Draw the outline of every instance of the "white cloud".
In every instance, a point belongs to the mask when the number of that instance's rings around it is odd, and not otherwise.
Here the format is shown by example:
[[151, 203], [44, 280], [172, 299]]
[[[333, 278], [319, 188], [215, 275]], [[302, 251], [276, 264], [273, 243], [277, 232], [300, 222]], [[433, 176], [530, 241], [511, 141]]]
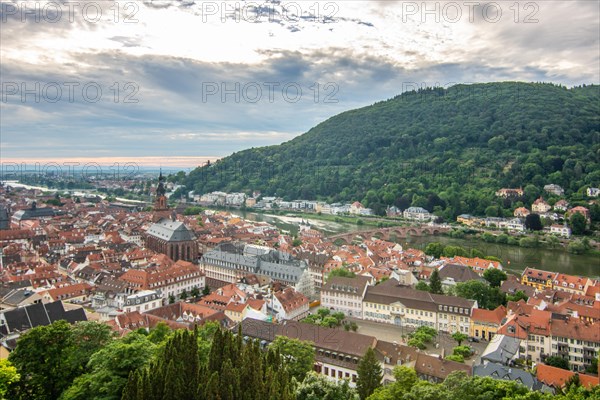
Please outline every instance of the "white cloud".
[[[202, 155], [221, 156], [248, 147], [279, 143], [289, 139], [333, 114], [394, 96], [413, 83], [425, 85], [503, 80], [550, 81], [567, 85], [599, 82], [599, 13], [596, 2], [497, 2], [503, 14], [495, 24], [482, 17], [484, 10], [495, 11], [484, 2], [472, 10], [475, 19], [470, 22], [467, 8], [463, 5], [460, 18], [451, 13], [454, 2], [422, 2], [391, 1], [337, 1], [264, 3], [257, 18], [249, 2], [238, 2], [255, 22], [220, 19], [223, 2], [168, 1], [164, 2], [119, 2], [118, 22], [115, 22], [115, 2], [86, 0], [74, 11], [72, 23], [66, 14], [56, 23], [36, 22], [29, 16], [2, 14], [1, 35], [2, 81], [31, 85], [35, 82], [97, 82], [104, 90], [101, 102], [91, 103], [77, 99], [74, 103], [21, 100], [19, 93], [2, 100], [2, 147], [15, 157], [51, 151], [64, 156], [80, 151], [98, 154], [158, 156], [162, 154], [192, 155], [202, 149]], [[246, 94], [206, 95], [207, 84], [233, 85], [237, 82], [240, 86], [258, 84], [263, 90], [260, 101], [253, 103]], [[298, 102], [293, 102], [276, 90], [271, 102], [265, 83], [297, 84], [304, 90]], [[102, 5], [102, 21], [89, 22], [94, 15], [92, 6], [85, 15], [81, 11], [86, 4]], [[137, 84], [136, 103], [124, 103], [128, 81]], [[31, 146], [18, 147], [24, 134], [33, 139]], [[124, 17], [130, 13], [138, 22], [125, 24]], [[303, 19], [289, 17], [296, 9], [302, 11]], [[538, 23], [525, 23], [525, 18], [537, 19]], [[30, 7], [44, 2], [28, 0]]]

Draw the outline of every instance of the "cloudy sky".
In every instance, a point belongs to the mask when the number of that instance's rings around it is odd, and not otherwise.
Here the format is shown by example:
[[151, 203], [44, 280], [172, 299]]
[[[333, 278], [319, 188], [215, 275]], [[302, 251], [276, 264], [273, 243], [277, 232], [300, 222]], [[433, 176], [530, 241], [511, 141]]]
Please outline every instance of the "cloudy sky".
[[282, 143], [304, 132], [321, 121], [340, 112], [393, 97], [404, 90], [424, 86], [511, 80], [555, 82], [570, 86], [600, 82], [598, 1], [538, 1], [458, 2], [360, 1], [192, 1], [45, 1], [1, 0], [1, 162], [77, 159], [114, 159], [155, 164], [197, 165], [202, 157], [221, 157], [246, 148]]

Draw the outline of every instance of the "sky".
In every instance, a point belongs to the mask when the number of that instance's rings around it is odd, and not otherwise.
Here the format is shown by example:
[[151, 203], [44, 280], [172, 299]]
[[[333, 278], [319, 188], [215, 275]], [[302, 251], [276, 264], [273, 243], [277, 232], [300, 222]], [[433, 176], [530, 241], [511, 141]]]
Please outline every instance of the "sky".
[[597, 0], [568, 1], [436, 1], [256, 1], [90, 1], [0, 0], [0, 158], [3, 165], [17, 162], [30, 164], [61, 160], [80, 163], [97, 160], [191, 167], [248, 148], [277, 144], [288, 141], [335, 114], [393, 97], [404, 91], [420, 87], [498, 81], [554, 82], [569, 86], [600, 82], [600, 12]]

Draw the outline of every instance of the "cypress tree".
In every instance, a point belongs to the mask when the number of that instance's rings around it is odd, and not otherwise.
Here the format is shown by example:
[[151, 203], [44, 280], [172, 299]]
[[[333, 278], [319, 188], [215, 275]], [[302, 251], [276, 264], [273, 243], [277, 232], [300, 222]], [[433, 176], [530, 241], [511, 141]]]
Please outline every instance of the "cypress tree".
[[381, 366], [376, 357], [373, 349], [369, 348], [359, 363], [357, 373], [357, 390], [361, 400], [365, 400], [381, 385], [381, 381], [383, 376]]
[[137, 390], [139, 379], [139, 374], [137, 370], [135, 371], [131, 371], [129, 375], [128, 380], [123, 390], [122, 396], [122, 400], [137, 400]]
[[220, 371], [221, 365], [222, 365], [223, 341], [222, 333], [219, 328], [214, 335], [212, 344], [209, 356], [209, 362], [208, 367], [209, 373]]
[[443, 294], [441, 279], [439, 275], [438, 269], [434, 269], [430, 277], [430, 283], [429, 285], [430, 289], [430, 293], [437, 294]]
[[219, 378], [217, 372], [213, 372], [210, 377], [205, 388], [205, 393], [204, 398], [207, 400], [220, 400], [219, 389]]

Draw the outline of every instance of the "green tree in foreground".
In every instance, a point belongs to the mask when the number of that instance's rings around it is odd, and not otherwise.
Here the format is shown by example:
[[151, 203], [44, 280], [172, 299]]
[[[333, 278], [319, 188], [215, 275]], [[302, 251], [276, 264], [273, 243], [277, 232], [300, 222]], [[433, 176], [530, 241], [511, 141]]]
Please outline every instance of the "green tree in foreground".
[[76, 378], [72, 385], [61, 395], [60, 400], [85, 400], [92, 399], [117, 400], [121, 398], [123, 388], [127, 381], [130, 373], [147, 364], [156, 351], [156, 346], [147, 336], [134, 332], [121, 339], [113, 341], [92, 356], [88, 364], [91, 372]]
[[375, 355], [374, 349], [369, 348], [358, 364], [357, 375], [357, 390], [361, 400], [367, 399], [377, 388], [381, 386], [381, 381], [383, 376], [381, 366]]
[[0, 359], [0, 400], [5, 400], [7, 392], [12, 385], [19, 381], [20, 377], [18, 373], [16, 368], [6, 359]]
[[[313, 369], [315, 353], [311, 343], [307, 341], [303, 341], [296, 339], [283, 336], [277, 336], [275, 340], [271, 343], [270, 347], [279, 352], [286, 361], [290, 375], [295, 378], [300, 382], [304, 379], [307, 373]], [[334, 321], [336, 319], [332, 317]]]
[[420, 382], [414, 369], [404, 366], [398, 366], [394, 368], [393, 373], [395, 381], [387, 385], [377, 388], [372, 395], [367, 398], [370, 400], [391, 400], [402, 399], [404, 395], [410, 392], [413, 386]]
[[[193, 331], [183, 330], [177, 331], [166, 343], [164, 348], [150, 364], [131, 373], [123, 392], [122, 400], [238, 400], [293, 400], [295, 395], [285, 359], [275, 348], [269, 347], [266, 352], [262, 350], [257, 340], [244, 343], [241, 333], [235, 335], [230, 331], [223, 331], [218, 328], [213, 332], [203, 332], [203, 327]], [[199, 344], [212, 334], [208, 358], [203, 363]]]
[[338, 384], [311, 370], [306, 376], [303, 382], [298, 387], [296, 391], [296, 400], [359, 400], [359, 397], [355, 390], [349, 386], [347, 381]]
[[71, 326], [68, 322], [61, 320], [50, 325], [33, 328], [18, 339], [17, 348], [10, 354], [9, 359], [16, 368], [21, 377], [20, 381], [13, 388], [10, 398], [16, 399], [53, 400], [59, 398], [62, 392], [69, 387], [76, 377], [86, 372], [88, 362], [93, 354], [111, 340], [112, 331], [107, 325], [96, 322], [81, 322]]

